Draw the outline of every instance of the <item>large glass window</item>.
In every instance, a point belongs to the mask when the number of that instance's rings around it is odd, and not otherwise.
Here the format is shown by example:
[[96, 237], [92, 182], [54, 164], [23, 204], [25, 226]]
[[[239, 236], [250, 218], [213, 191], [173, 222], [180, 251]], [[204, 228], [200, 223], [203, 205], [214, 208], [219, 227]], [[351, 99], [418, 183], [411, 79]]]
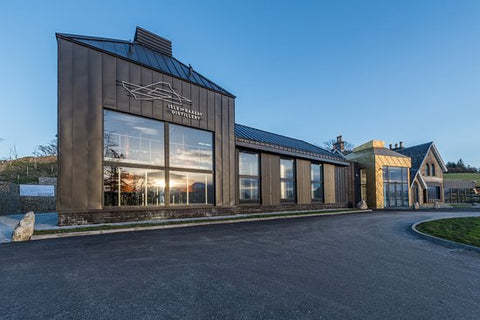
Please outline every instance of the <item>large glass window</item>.
[[295, 201], [295, 176], [294, 159], [280, 159], [280, 169], [281, 191], [281, 199], [284, 201]]
[[[205, 131], [166, 123], [159, 121], [108, 110], [104, 110], [104, 206], [144, 206], [214, 204], [213, 171], [213, 133]], [[166, 165], [166, 156], [164, 148], [168, 143], [169, 149], [169, 166]], [[165, 129], [169, 130], [166, 138]]]
[[169, 137], [170, 167], [194, 169], [211, 170], [213, 169], [213, 134], [207, 131], [189, 128], [184, 126], [169, 124]]
[[188, 172], [170, 171], [170, 180], [169, 184], [170, 190], [170, 204], [175, 205], [205, 204], [213, 204], [213, 175], [204, 173], [194, 173]]
[[312, 162], [311, 167], [311, 182], [312, 200], [317, 201], [323, 201], [324, 199], [323, 184], [323, 174], [322, 165], [320, 164], [313, 164]]
[[257, 153], [242, 151], [238, 153], [239, 181], [239, 202], [257, 202], [260, 200], [259, 183], [260, 180], [259, 175], [259, 154]]
[[124, 167], [114, 166], [104, 166], [104, 204], [107, 206], [134, 206], [157, 205], [165, 205], [165, 176], [163, 170], [144, 169]]
[[386, 207], [405, 207], [409, 205], [409, 199], [408, 195], [409, 191], [408, 176], [408, 168], [398, 167], [392, 167], [384, 166], [383, 169], [384, 195], [384, 203]]
[[113, 161], [129, 163], [135, 163], [160, 166], [164, 166], [164, 123], [159, 121], [144, 118], [108, 110], [104, 110], [104, 159], [107, 161]]

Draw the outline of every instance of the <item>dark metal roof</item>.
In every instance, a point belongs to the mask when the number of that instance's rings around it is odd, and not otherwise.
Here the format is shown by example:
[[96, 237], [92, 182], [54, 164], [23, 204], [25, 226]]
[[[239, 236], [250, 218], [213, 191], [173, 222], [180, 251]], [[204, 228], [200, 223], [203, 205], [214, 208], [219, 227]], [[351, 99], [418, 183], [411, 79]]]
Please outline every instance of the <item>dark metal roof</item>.
[[299, 156], [304, 156], [306, 155], [323, 161], [337, 163], [346, 165], [347, 163], [344, 159], [329, 151], [304, 141], [276, 134], [239, 124], [235, 124], [235, 136], [237, 142], [253, 142], [253, 147], [258, 144], [270, 147], [279, 151], [288, 151]]
[[423, 162], [433, 143], [434, 142], [430, 142], [423, 144], [401, 149], [395, 151], [411, 158], [411, 163], [410, 174], [412, 183]]
[[57, 37], [65, 39], [73, 42], [91, 47], [98, 50], [130, 61], [194, 84], [234, 98], [236, 97], [229, 92], [203, 76], [189, 67], [179, 61], [175, 58], [166, 54], [166, 49], [162, 51], [150, 49], [160, 45], [158, 43], [146, 46], [146, 39], [140, 42], [95, 37], [57, 33]]

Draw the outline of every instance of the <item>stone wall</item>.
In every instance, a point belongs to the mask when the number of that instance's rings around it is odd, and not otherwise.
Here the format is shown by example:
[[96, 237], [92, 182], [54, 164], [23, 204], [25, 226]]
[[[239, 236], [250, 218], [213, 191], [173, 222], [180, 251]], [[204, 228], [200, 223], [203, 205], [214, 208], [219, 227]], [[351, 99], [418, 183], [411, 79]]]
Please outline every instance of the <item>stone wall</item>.
[[0, 215], [20, 213], [25, 213], [31, 211], [36, 212], [52, 212], [56, 211], [56, 197], [36, 196], [20, 196], [19, 185], [11, 182], [0, 181]]
[[13, 183], [2, 181], [0, 181], [0, 215], [10, 214], [18, 212], [20, 207], [19, 186]]
[[85, 212], [59, 212], [58, 222], [60, 226], [71, 225], [79, 225], [105, 223], [109, 223], [163, 219], [188, 218], [203, 217], [225, 215], [266, 213], [271, 212], [296, 211], [303, 211], [327, 209], [342, 208], [347, 207], [347, 204], [324, 204], [290, 205], [267, 206], [249, 205], [243, 205], [232, 207], [216, 207], [180, 208], [158, 209], [153, 210], [147, 207], [134, 209], [128, 208], [116, 208], [112, 211], [102, 210], [97, 210]]

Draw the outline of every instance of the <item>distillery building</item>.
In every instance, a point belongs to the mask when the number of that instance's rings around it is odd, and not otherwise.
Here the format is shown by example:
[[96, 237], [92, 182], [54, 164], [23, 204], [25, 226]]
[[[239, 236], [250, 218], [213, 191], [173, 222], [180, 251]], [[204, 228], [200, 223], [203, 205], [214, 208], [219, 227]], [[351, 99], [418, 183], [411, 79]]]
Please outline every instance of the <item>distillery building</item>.
[[235, 123], [235, 96], [172, 56], [172, 42], [143, 29], [137, 27], [133, 41], [64, 34], [57, 34], [58, 50], [58, 140], [59, 144], [57, 206], [60, 225], [229, 214], [280, 211], [312, 210], [353, 206], [359, 198], [355, 196], [355, 166], [343, 158], [310, 143]]

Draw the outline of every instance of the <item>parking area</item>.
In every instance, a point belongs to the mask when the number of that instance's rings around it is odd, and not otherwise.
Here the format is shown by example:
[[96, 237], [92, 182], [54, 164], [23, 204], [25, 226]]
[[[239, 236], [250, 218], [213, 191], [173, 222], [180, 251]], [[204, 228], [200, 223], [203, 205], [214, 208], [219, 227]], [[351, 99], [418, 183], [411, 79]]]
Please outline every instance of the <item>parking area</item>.
[[476, 212], [396, 212], [392, 211], [348, 215], [239, 223], [185, 228], [15, 243], [0, 246], [0, 273], [1, 291], [0, 311], [4, 319], [28, 318], [47, 319], [63, 318], [168, 319], [451, 319], [477, 319], [480, 311], [480, 254], [473, 252], [445, 248], [421, 239], [408, 231], [412, 223], [428, 218], [480, 214]]

